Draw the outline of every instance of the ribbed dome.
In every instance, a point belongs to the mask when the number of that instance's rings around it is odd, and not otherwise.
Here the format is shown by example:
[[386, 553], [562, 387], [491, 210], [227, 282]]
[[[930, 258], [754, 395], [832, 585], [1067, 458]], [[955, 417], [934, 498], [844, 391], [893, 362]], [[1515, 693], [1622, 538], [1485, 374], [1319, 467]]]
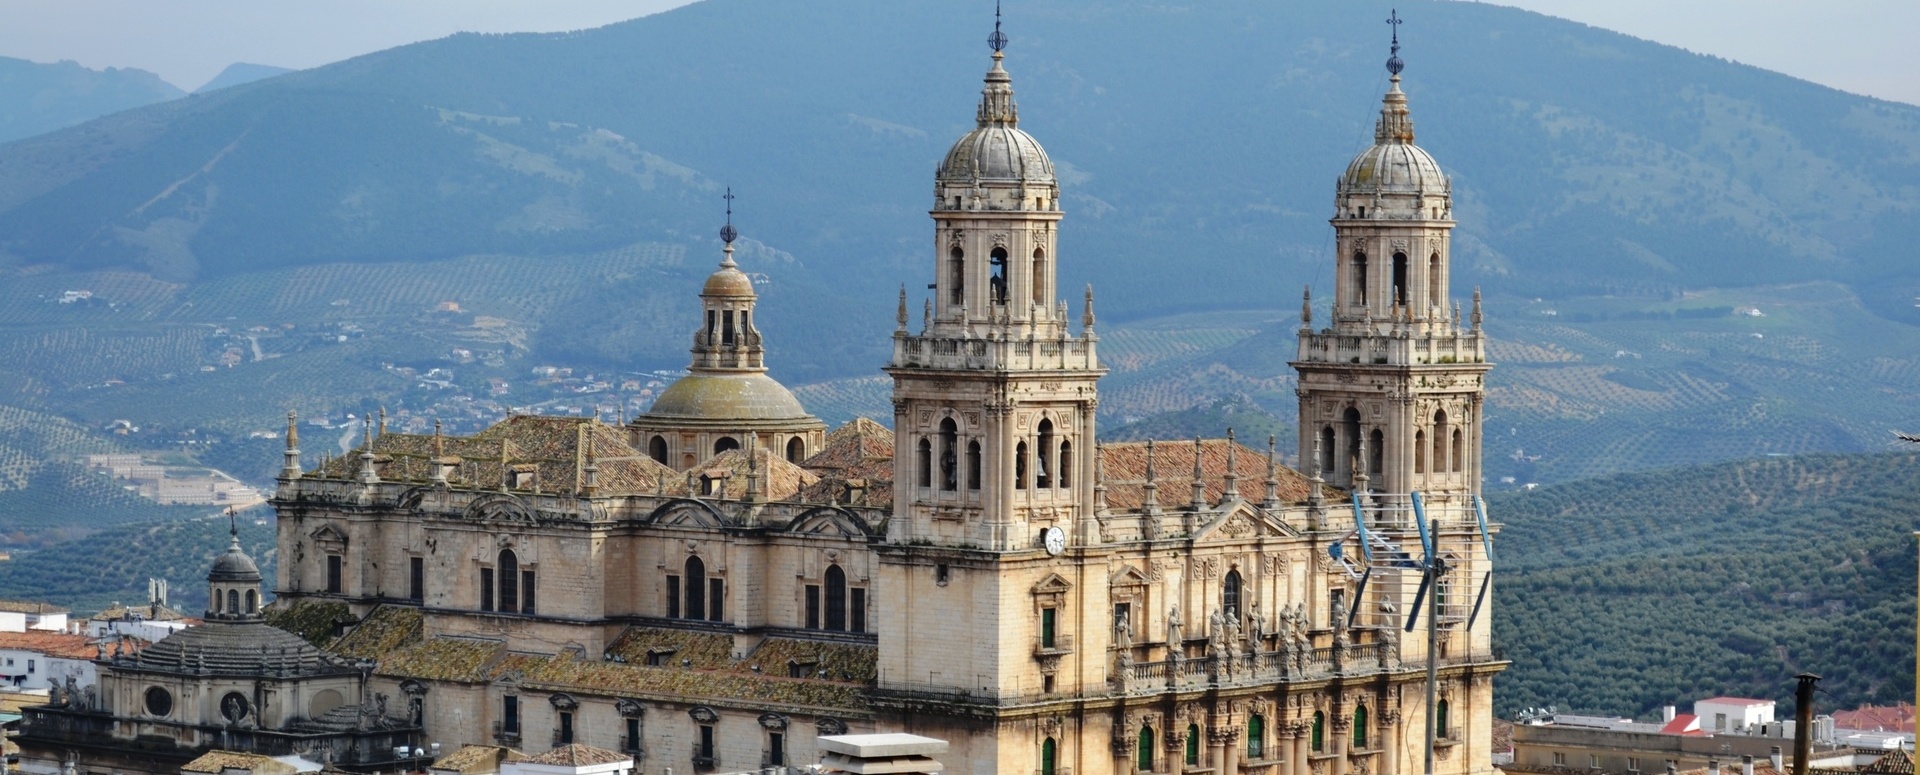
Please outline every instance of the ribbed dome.
[[236, 536], [232, 541], [228, 550], [213, 561], [208, 577], [209, 582], [224, 583], [250, 583], [257, 584], [263, 579], [258, 566], [241, 548]]
[[811, 417], [793, 394], [777, 381], [761, 372], [737, 373], [695, 373], [677, 380], [664, 391], [644, 416], [648, 418], [751, 420], [786, 420], [807, 419]]
[[1050, 186], [1055, 183], [1055, 171], [1045, 151], [1032, 136], [1018, 128], [1017, 106], [1014, 101], [1010, 75], [1002, 68], [1003, 53], [995, 51], [993, 65], [987, 74], [977, 117], [977, 127], [955, 143], [939, 167], [936, 180], [944, 184], [982, 182], [1018, 183]]
[[701, 295], [707, 297], [752, 298], [756, 297], [751, 278], [732, 264], [729, 257], [729, 262], [709, 277], [704, 284]]
[[1392, 86], [1384, 97], [1381, 116], [1376, 126], [1375, 144], [1355, 157], [1340, 180], [1341, 194], [1412, 194], [1439, 195], [1448, 192], [1449, 183], [1434, 158], [1414, 143], [1414, 132], [1405, 94], [1400, 90], [1400, 78], [1396, 73], [1391, 80]]
[[214, 620], [200, 626], [181, 629], [138, 653], [136, 658], [122, 658], [118, 665], [173, 672], [200, 672], [254, 675], [278, 675], [283, 669], [292, 674], [309, 674], [342, 670], [322, 651], [298, 636], [260, 621], [232, 622]]

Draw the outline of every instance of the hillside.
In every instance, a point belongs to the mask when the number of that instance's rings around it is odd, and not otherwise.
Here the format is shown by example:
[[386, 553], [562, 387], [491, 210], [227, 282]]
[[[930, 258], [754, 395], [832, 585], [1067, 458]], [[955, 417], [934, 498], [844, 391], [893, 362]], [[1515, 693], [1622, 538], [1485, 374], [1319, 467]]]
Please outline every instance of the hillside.
[[40, 63], [0, 56], [0, 144], [76, 125], [102, 116], [183, 97], [185, 93], [151, 72], [128, 68], [89, 69], [75, 62]]
[[276, 76], [293, 71], [288, 68], [259, 64], [239, 62], [229, 65], [213, 78], [194, 90], [194, 94], [202, 94]]
[[1823, 707], [1904, 701], [1914, 689], [1915, 530], [1920, 521], [1911, 505], [1920, 483], [1920, 454], [1898, 454], [1775, 458], [1593, 479], [1489, 498], [1490, 515], [1506, 525], [1495, 546], [1501, 574], [1495, 584], [1495, 639], [1513, 667], [1496, 682], [1496, 713], [1550, 705], [1577, 713], [1644, 715], [1658, 707], [1716, 695], [1773, 698], [1790, 708], [1795, 674], [1807, 670], [1823, 676]]
[[[52, 602], [86, 615], [116, 603], [144, 603], [147, 598], [147, 579], [158, 578], [169, 581], [171, 606], [194, 617], [207, 608], [206, 575], [213, 557], [227, 550], [229, 523], [224, 517], [167, 522], [124, 525], [48, 549], [15, 555], [11, 561], [0, 563], [0, 597]], [[243, 546], [261, 567], [269, 596], [274, 576], [275, 534], [272, 524], [258, 525], [244, 517], [238, 525]]]

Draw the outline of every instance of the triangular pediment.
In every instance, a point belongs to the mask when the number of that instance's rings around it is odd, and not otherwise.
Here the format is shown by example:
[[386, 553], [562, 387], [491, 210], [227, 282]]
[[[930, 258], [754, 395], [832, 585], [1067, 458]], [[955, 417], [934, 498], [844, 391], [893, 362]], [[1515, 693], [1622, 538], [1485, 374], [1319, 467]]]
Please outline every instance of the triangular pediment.
[[1131, 565], [1126, 565], [1111, 575], [1109, 580], [1110, 586], [1116, 587], [1146, 586], [1149, 582], [1149, 578], [1137, 568]]
[[1197, 530], [1192, 538], [1197, 541], [1225, 541], [1264, 537], [1296, 536], [1300, 533], [1282, 521], [1275, 518], [1253, 504], [1241, 501], [1235, 503]]
[[662, 506], [654, 511], [648, 521], [652, 524], [665, 527], [694, 527], [716, 529], [724, 527], [724, 518], [706, 504], [698, 501], [677, 499]]
[[316, 543], [328, 543], [347, 544], [348, 536], [336, 526], [331, 524], [326, 524], [309, 534]]
[[854, 516], [842, 509], [821, 508], [808, 511], [792, 522], [789, 528], [789, 532], [800, 534], [819, 535], [836, 535], [847, 538], [862, 538], [866, 536], [866, 532]]
[[1031, 590], [1034, 595], [1064, 593], [1072, 588], [1072, 584], [1058, 573], [1051, 573], [1034, 585]]

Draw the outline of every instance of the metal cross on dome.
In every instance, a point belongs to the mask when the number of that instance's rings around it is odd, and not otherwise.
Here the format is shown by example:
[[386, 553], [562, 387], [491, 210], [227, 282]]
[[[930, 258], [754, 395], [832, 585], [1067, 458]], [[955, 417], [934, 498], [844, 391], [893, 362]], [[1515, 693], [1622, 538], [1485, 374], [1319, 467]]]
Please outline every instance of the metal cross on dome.
[[1404, 70], [1404, 62], [1397, 56], [1400, 49], [1397, 36], [1397, 27], [1404, 22], [1397, 15], [1397, 8], [1390, 11], [1390, 17], [1387, 21], [1392, 30], [1392, 41], [1389, 59], [1386, 64], [1387, 70], [1393, 75], [1398, 75]]
[[725, 243], [732, 243], [737, 237], [737, 230], [731, 225], [731, 203], [736, 197], [732, 193], [729, 185], [722, 199], [726, 200], [726, 222], [719, 234]]
[[989, 36], [988, 41], [991, 49], [997, 53], [1003, 51], [1008, 42], [1008, 37], [1001, 31], [1001, 4], [996, 0], [995, 25], [994, 32]]

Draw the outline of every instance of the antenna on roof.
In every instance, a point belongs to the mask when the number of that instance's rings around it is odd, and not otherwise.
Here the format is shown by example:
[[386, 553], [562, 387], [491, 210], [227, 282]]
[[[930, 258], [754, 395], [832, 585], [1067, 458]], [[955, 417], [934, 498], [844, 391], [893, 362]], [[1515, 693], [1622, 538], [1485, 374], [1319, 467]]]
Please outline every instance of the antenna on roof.
[[1404, 62], [1399, 58], [1398, 54], [1400, 47], [1397, 36], [1397, 27], [1404, 22], [1397, 15], [1397, 9], [1393, 9], [1387, 22], [1392, 27], [1392, 39], [1390, 57], [1386, 63], [1386, 68], [1392, 76], [1398, 76], [1404, 69]]
[[996, 0], [994, 32], [989, 36], [988, 41], [991, 49], [997, 54], [1003, 51], [1008, 42], [1008, 37], [1001, 31], [1001, 6], [999, 0]]

